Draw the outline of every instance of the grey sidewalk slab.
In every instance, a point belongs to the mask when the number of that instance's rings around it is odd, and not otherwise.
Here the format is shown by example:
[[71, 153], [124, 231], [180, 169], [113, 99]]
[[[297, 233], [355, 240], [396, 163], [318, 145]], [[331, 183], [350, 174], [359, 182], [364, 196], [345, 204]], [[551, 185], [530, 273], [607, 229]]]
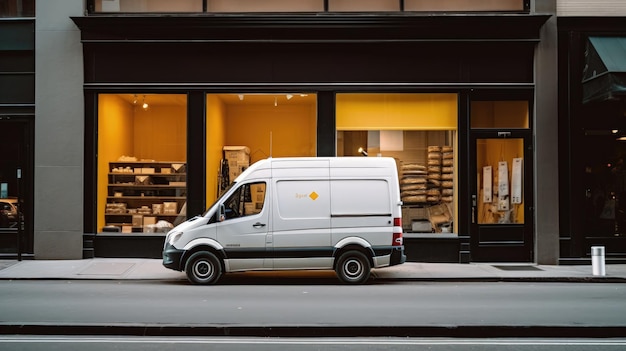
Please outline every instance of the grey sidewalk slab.
[[[563, 265], [559, 266], [526, 264], [480, 263], [461, 264], [447, 263], [424, 263], [408, 262], [401, 265], [373, 270], [371, 277], [375, 280], [511, 280], [518, 279], [552, 281], [587, 281], [626, 282], [626, 265], [622, 264], [606, 265], [606, 276], [594, 276], [591, 265]], [[0, 279], [59, 279], [140, 280], [144, 279], [155, 280], [186, 280], [184, 273], [170, 270], [163, 267], [160, 259], [106, 258], [75, 260], [28, 260], [22, 261], [0, 260]]]

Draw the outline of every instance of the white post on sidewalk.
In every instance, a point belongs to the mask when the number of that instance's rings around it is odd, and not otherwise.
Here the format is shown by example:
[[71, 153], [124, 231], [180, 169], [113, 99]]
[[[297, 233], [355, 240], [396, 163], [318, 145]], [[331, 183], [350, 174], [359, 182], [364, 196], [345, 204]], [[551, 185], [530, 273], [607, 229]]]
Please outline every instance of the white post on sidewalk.
[[591, 246], [592, 266], [592, 271], [594, 276], [605, 276], [606, 273], [605, 268], [605, 246]]

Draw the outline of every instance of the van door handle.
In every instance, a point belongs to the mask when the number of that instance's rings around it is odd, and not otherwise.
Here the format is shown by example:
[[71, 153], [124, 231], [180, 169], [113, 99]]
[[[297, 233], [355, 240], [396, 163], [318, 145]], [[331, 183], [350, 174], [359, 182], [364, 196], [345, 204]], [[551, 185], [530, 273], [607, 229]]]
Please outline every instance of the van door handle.
[[257, 228], [261, 228], [265, 226], [265, 225], [267, 225], [262, 223], [258, 222], [252, 225], [254, 226], [252, 227]]

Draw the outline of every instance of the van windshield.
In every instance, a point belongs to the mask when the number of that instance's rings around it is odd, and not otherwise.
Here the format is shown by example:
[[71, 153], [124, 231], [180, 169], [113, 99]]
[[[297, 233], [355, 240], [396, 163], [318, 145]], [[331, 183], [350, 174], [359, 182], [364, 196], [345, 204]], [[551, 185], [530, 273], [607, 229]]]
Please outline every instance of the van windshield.
[[211, 206], [208, 207], [206, 211], [202, 214], [203, 217], [206, 216], [206, 215], [216, 203], [220, 202], [221, 200], [224, 196], [226, 194], [230, 191], [230, 189], [234, 187], [236, 183], [234, 182], [227, 187], [227, 189], [226, 187], [222, 193]]

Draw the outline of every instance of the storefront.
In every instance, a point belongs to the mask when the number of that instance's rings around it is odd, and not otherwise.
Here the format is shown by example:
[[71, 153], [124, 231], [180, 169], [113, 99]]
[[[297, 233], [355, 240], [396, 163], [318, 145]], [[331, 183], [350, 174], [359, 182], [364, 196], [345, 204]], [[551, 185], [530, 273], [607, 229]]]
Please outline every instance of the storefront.
[[0, 159], [0, 258], [31, 257], [33, 252], [33, 212], [34, 156], [35, 78], [35, 65], [34, 6], [33, 1], [25, 1], [18, 4], [8, 3], [0, 6]]
[[[85, 81], [85, 232], [94, 242], [95, 251], [84, 255], [127, 257], [159, 257], [166, 228], [205, 210], [228, 181], [247, 165], [265, 157], [300, 156], [390, 156], [397, 159], [402, 185], [405, 243], [409, 260], [439, 262], [499, 261], [526, 262], [536, 261], [535, 200], [535, 151], [532, 147], [536, 116], [543, 113], [536, 105], [535, 57], [541, 28], [550, 16], [529, 14], [453, 16], [279, 15], [260, 14], [233, 16], [111, 16], [73, 17], [81, 32], [84, 53]], [[227, 159], [229, 150], [244, 150], [242, 158]]]
[[605, 246], [607, 263], [617, 263], [626, 261], [626, 205], [624, 159], [626, 148], [623, 137], [626, 130], [626, 89], [625, 83], [626, 61], [626, 28], [624, 17], [559, 17], [559, 84], [560, 106], [568, 106], [560, 111], [560, 147], [563, 154], [570, 155], [562, 160], [560, 181], [561, 187], [561, 261], [567, 263], [590, 262], [591, 246]]

